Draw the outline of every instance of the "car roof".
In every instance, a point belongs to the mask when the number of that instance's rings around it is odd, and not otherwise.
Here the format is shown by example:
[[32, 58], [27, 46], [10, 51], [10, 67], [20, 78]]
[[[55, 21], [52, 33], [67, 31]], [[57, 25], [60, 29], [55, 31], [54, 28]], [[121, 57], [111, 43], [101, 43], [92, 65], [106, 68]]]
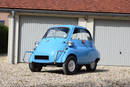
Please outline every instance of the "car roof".
[[67, 27], [71, 29], [74, 28], [81, 28], [87, 30], [87, 28], [81, 26], [75, 25], [57, 25], [51, 28], [58, 27]]

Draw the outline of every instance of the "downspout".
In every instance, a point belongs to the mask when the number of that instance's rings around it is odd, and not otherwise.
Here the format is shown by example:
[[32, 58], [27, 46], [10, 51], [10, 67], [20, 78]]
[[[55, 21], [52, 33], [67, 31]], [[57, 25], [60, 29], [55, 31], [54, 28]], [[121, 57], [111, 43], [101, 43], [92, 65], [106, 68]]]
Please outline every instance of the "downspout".
[[11, 42], [12, 46], [11, 52], [12, 50], [11, 54], [12, 52], [11, 57], [11, 61], [13, 65], [15, 63], [14, 59], [15, 61], [14, 57], [15, 49], [15, 11], [13, 10], [11, 11], [12, 17], [12, 33], [11, 31], [12, 38], [12, 42], [11, 40], [12, 44]]

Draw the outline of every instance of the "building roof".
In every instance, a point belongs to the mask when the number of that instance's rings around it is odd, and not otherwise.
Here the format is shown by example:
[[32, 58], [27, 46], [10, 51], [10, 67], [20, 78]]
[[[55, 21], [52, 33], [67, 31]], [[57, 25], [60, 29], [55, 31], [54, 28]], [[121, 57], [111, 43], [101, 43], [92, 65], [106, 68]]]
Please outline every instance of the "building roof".
[[60, 11], [58, 10], [63, 11], [70, 11], [87, 12], [99, 12], [108, 13], [106, 12], [111, 13], [130, 13], [130, 0], [0, 0], [0, 8], [7, 8], [24, 9], [41, 10], [53, 10]]

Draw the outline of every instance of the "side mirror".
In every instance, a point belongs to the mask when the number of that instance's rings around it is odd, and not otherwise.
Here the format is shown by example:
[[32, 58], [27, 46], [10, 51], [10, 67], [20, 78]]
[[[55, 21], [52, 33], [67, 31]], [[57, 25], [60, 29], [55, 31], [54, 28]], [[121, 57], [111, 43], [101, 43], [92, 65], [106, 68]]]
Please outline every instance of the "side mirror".
[[37, 40], [35, 43], [36, 48], [38, 46], [39, 42]]
[[68, 41], [69, 48], [70, 47], [74, 46], [72, 45], [74, 44], [70, 41]]

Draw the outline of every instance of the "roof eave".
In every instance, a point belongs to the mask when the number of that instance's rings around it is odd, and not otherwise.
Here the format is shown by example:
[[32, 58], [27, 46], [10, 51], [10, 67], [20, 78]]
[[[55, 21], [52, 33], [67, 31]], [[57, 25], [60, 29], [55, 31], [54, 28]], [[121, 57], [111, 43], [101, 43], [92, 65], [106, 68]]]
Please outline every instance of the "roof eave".
[[18, 12], [33, 13], [39, 13], [52, 14], [58, 14], [71, 15], [82, 15], [95, 16], [112, 16], [125, 17], [130, 17], [130, 14], [126, 13], [127, 14], [123, 13], [111, 13], [105, 12], [107, 13], [99, 12], [87, 12], [73, 11], [63, 11], [49, 10], [39, 10], [25, 9], [19, 9], [5, 8], [0, 8], [0, 11], [5, 12], [9, 12], [13, 11]]

